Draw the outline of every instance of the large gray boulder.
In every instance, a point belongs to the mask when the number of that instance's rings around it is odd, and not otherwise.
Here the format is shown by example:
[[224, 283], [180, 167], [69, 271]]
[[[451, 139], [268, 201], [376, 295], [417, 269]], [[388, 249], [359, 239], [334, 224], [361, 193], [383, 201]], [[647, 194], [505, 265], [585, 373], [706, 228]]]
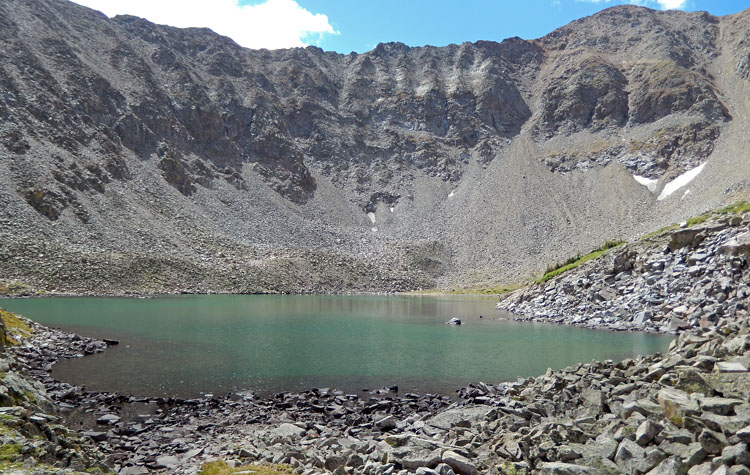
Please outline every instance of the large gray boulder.
[[479, 473], [475, 465], [470, 460], [455, 452], [448, 450], [442, 453], [442, 462], [450, 466], [457, 474], [464, 475], [475, 475]]
[[545, 462], [540, 465], [539, 470], [540, 475], [597, 475], [603, 472], [599, 470], [591, 467], [566, 463], [554, 462]]
[[306, 432], [306, 430], [296, 425], [289, 423], [281, 423], [278, 427], [271, 430], [271, 434], [275, 440], [281, 439], [284, 440], [291, 440], [298, 439], [304, 436]]
[[431, 426], [444, 430], [448, 430], [454, 427], [461, 427], [468, 428], [490, 419], [496, 414], [496, 410], [489, 406], [480, 405], [472, 407], [464, 407], [446, 410], [427, 420], [426, 423]]
[[728, 240], [721, 245], [718, 251], [726, 255], [735, 256], [746, 255], [750, 254], [750, 232], [746, 232]]

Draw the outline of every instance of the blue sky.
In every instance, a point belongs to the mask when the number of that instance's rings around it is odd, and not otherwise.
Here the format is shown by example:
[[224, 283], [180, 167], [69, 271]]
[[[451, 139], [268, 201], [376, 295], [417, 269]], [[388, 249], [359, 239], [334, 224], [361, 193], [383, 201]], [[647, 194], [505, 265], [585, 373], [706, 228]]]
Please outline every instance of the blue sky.
[[363, 52], [371, 49], [380, 42], [399, 41], [411, 46], [432, 45], [440, 46], [452, 43], [481, 40], [500, 41], [508, 37], [537, 38], [571, 21], [617, 4], [636, 3], [656, 9], [677, 8], [690, 11], [705, 10], [715, 15], [724, 15], [741, 11], [749, 6], [747, 0], [452, 0], [379, 0], [375, 1], [349, 0], [73, 0], [112, 16], [123, 13], [141, 16], [158, 23], [182, 27], [190, 26], [207, 27], [232, 38], [240, 44], [253, 48], [279, 48], [311, 44], [342, 53]]
[[[571, 0], [561, 0], [557, 2], [550, 0], [499, 1], [477, 0], [447, 1], [395, 0], [380, 0], [376, 2], [367, 2], [368, 8], [363, 8], [364, 2], [345, 0], [299, 0], [300, 5], [313, 12], [325, 12], [331, 24], [340, 34], [323, 36], [319, 45], [325, 49], [345, 53], [352, 51], [362, 52], [373, 48], [378, 42], [399, 41], [414, 46], [429, 44], [438, 46], [467, 41], [488, 40], [500, 41], [508, 37], [519, 36], [526, 39], [538, 38], [571, 21], [594, 13], [602, 9], [622, 2], [587, 2]], [[685, 10], [705, 10], [716, 15], [735, 13], [749, 6], [747, 1], [731, 0], [693, 0], [687, 2]], [[648, 7], [660, 9], [660, 5], [653, 1]]]

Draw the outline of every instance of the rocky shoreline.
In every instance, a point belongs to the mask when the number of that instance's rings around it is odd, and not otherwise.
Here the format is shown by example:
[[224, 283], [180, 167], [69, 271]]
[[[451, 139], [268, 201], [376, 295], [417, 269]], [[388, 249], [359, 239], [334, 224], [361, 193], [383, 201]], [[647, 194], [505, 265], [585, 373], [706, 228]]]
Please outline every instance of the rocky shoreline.
[[653, 355], [615, 363], [610, 361], [581, 364], [537, 377], [496, 385], [480, 383], [461, 389], [458, 400], [426, 395], [375, 394], [369, 401], [332, 390], [313, 390], [298, 394], [286, 393], [264, 400], [235, 396], [189, 400], [170, 398], [139, 399], [125, 395], [89, 392], [51, 379], [48, 371], [55, 360], [105, 350], [106, 343], [32, 324], [33, 336], [23, 345], [9, 349], [18, 369], [45, 383], [47, 393], [70, 424], [77, 420], [83, 436], [102, 462], [118, 473], [196, 473], [205, 461], [220, 459], [235, 463], [288, 464], [301, 473], [423, 474], [478, 473], [629, 473], [676, 474], [747, 473], [747, 444], [750, 431], [750, 323], [746, 317], [718, 328], [684, 331], [665, 355]]

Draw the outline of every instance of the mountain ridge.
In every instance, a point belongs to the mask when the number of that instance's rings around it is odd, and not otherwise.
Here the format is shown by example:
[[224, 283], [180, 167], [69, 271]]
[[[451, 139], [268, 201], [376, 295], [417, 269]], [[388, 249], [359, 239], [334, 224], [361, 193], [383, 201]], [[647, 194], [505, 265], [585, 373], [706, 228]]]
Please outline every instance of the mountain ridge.
[[[104, 285], [110, 291], [282, 291], [391, 290], [513, 281], [543, 269], [546, 262], [619, 236], [624, 237], [741, 197], [748, 187], [742, 120], [746, 116], [749, 10], [725, 17], [620, 6], [574, 22], [536, 40], [483, 41], [438, 47], [380, 44], [368, 53], [341, 55], [312, 47], [283, 50], [248, 50], [206, 29], [176, 29], [128, 16], [111, 18], [65, 1], [12, 1], [0, 6], [2, 69], [0, 199], [9, 214], [0, 224], [3, 275], [51, 290], [91, 291]], [[685, 202], [655, 200], [665, 183], [705, 162], [709, 164]], [[633, 181], [632, 174], [659, 181], [655, 194]], [[58, 264], [66, 277], [45, 277]]]

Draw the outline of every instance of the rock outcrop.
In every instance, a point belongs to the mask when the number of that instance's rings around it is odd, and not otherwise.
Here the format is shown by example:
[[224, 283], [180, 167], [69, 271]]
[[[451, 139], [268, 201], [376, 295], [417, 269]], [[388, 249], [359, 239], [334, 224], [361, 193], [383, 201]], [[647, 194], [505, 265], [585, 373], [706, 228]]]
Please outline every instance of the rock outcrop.
[[677, 227], [609, 251], [606, 255], [548, 281], [510, 294], [498, 304], [498, 308], [506, 310], [523, 319], [607, 329], [661, 332], [678, 332], [687, 328], [711, 327], [747, 314], [750, 295], [750, 271], [749, 258], [750, 214], [739, 215], [719, 215], [692, 226]]
[[26, 344], [29, 334], [11, 327], [6, 329], [4, 320], [8, 318], [15, 322], [22, 322], [25, 327], [26, 321], [0, 309], [0, 472], [7, 474], [50, 473], [65, 474], [81, 474], [94, 472], [108, 473], [102, 457], [93, 443], [67, 427], [45, 389], [44, 385], [30, 377], [23, 366], [18, 364], [13, 355], [13, 344], [6, 353], [3, 343], [7, 343], [6, 334]]

